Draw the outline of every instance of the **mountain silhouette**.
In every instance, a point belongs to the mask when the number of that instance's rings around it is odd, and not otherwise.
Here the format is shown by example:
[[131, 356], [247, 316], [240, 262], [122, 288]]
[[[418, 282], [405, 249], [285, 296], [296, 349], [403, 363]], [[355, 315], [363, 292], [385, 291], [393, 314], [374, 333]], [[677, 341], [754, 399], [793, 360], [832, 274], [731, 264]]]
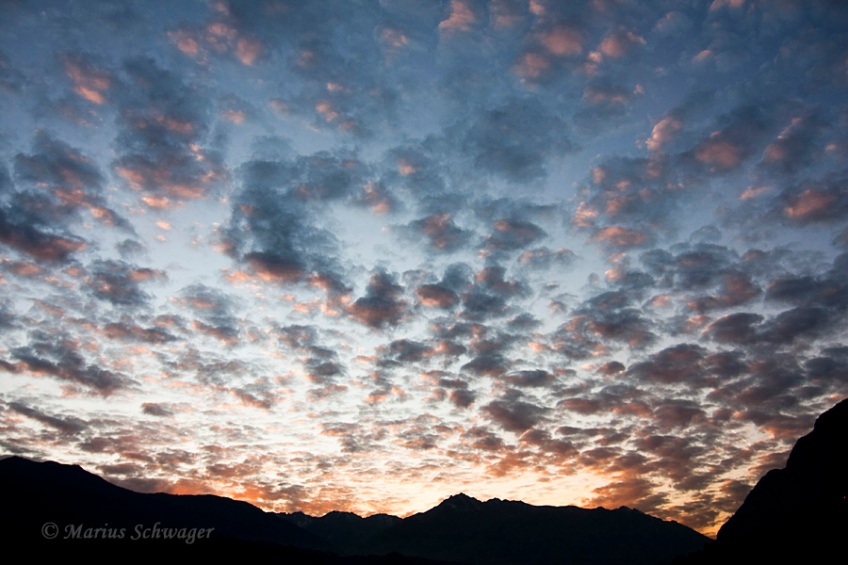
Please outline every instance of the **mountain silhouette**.
[[675, 556], [701, 548], [708, 538], [678, 523], [664, 521], [625, 507], [614, 510], [567, 507], [535, 506], [521, 502], [494, 499], [482, 502], [462, 493], [449, 498], [431, 510], [411, 516], [375, 536], [370, 546], [371, 551], [378, 554], [388, 551], [440, 560], [470, 563], [505, 564], [535, 563], [604, 564], [648, 564], [669, 563]]
[[699, 554], [678, 561], [682, 564], [794, 562], [805, 563], [831, 562], [834, 556], [845, 555], [845, 540], [848, 533], [848, 398], [818, 417], [812, 432], [800, 438], [792, 449], [785, 468], [772, 470], [760, 479], [733, 516], [719, 530], [716, 541]]
[[[1, 527], [7, 549], [19, 548], [27, 557], [62, 556], [157, 556], [271, 558], [296, 563], [356, 564], [515, 563], [612, 563], [657, 564], [670, 562], [674, 556], [695, 551], [708, 539], [677, 523], [664, 521], [625, 507], [614, 510], [540, 506], [496, 499], [483, 502], [463, 494], [452, 496], [430, 510], [403, 519], [382, 514], [363, 518], [348, 512], [332, 512], [320, 518], [301, 513], [279, 514], [263, 511], [247, 503], [210, 495], [142, 494], [118, 487], [76, 466], [10, 457], [0, 460], [0, 482], [5, 490]], [[45, 530], [45, 525], [55, 524], [54, 530]]]
[[384, 514], [378, 514], [363, 518], [353, 513], [347, 512], [333, 511], [321, 517], [315, 517], [299, 512], [288, 514], [279, 514], [285, 519], [325, 540], [332, 545], [333, 550], [343, 555], [369, 554], [369, 540], [379, 533], [401, 522], [401, 518]]
[[426, 565], [434, 562], [400, 556], [342, 558], [331, 551], [331, 544], [277, 514], [265, 512], [245, 502], [209, 495], [181, 495], [137, 493], [114, 485], [76, 466], [47, 462], [35, 462], [19, 457], [0, 459], [0, 482], [4, 487], [3, 503], [0, 507], [0, 529], [5, 548], [18, 548], [21, 554], [28, 557], [78, 556], [123, 557], [130, 554], [142, 557], [206, 557], [271, 558], [292, 563], [343, 564]]

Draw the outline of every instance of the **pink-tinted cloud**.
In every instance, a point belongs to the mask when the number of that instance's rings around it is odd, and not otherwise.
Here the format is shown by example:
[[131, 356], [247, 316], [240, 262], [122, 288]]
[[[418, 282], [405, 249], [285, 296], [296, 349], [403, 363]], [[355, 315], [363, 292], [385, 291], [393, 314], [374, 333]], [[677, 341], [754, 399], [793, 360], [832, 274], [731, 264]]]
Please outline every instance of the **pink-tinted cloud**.
[[683, 121], [671, 115], [666, 115], [655, 123], [652, 129], [651, 137], [646, 140], [646, 145], [650, 151], [658, 151], [678, 134], [683, 129]]
[[74, 85], [74, 92], [84, 99], [96, 105], [103, 105], [106, 101], [106, 94], [112, 86], [113, 79], [111, 75], [108, 71], [100, 69], [77, 58], [71, 57], [65, 57], [64, 61], [65, 69], [67, 75]]
[[610, 226], [596, 231], [593, 235], [593, 239], [598, 242], [620, 248], [625, 248], [638, 247], [643, 245], [648, 241], [648, 237], [645, 233], [638, 230], [620, 226]]
[[540, 33], [539, 39], [542, 45], [553, 55], [560, 57], [578, 55], [583, 51], [583, 40], [581, 32], [577, 28], [560, 25]]
[[598, 48], [603, 55], [614, 58], [621, 58], [628, 54], [638, 46], [646, 44], [644, 38], [632, 31], [626, 30], [617, 30], [605, 36]]
[[448, 17], [439, 23], [439, 29], [451, 32], [469, 32], [477, 21], [477, 17], [474, 12], [470, 3], [468, 0], [451, 0], [450, 7], [450, 13]]
[[833, 206], [838, 203], [838, 198], [836, 194], [823, 191], [812, 188], [808, 188], [795, 197], [784, 209], [784, 212], [787, 217], [798, 222], [809, 222], [826, 219], [834, 212]]

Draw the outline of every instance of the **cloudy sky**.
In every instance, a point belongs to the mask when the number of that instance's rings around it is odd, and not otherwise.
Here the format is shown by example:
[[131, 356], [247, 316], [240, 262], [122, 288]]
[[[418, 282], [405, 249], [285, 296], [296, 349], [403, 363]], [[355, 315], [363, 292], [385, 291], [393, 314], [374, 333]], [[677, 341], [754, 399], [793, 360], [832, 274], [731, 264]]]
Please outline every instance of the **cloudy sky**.
[[816, 415], [848, 395], [848, 228], [848, 9], [840, 2], [725, 0], [559, 2], [544, 0], [181, 1], [63, 2], [1, 0], [0, 23], [0, 452], [77, 464], [134, 490], [222, 494], [278, 511], [408, 514], [427, 509], [452, 493], [523, 500], [534, 504], [633, 507], [713, 534], [766, 469], [782, 466], [794, 440], [809, 431]]

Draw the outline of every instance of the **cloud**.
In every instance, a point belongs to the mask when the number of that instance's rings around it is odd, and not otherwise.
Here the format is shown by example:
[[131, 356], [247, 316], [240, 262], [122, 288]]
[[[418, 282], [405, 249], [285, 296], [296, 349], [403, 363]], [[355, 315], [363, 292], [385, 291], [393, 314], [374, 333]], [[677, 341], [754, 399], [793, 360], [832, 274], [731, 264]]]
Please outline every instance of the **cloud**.
[[[470, 121], [465, 132], [456, 134], [461, 136], [462, 142], [459, 148], [483, 174], [500, 176], [508, 181], [517, 183], [535, 181], [547, 174], [546, 163], [551, 156], [573, 151], [573, 145], [569, 138], [568, 125], [558, 116], [547, 112], [543, 107], [528, 100], [516, 99], [482, 112]], [[448, 136], [454, 137], [449, 131]]]
[[494, 231], [485, 239], [484, 246], [488, 249], [495, 251], [510, 251], [524, 248], [542, 238], [547, 234], [537, 225], [530, 222], [516, 221], [505, 219], [500, 219], [494, 223]]
[[471, 2], [464, 0], [451, 0], [449, 16], [439, 24], [439, 29], [449, 33], [454, 32], [469, 32], [477, 21]]
[[403, 288], [397, 284], [394, 276], [379, 270], [372, 273], [365, 295], [355, 300], [347, 309], [347, 313], [355, 320], [374, 329], [380, 329], [399, 325], [408, 314], [408, 303], [403, 297]]
[[563, 248], [552, 250], [546, 247], [542, 247], [527, 250], [521, 253], [518, 258], [519, 264], [525, 267], [541, 269], [547, 269], [553, 266], [558, 266], [562, 268], [566, 268], [572, 264], [577, 258], [576, 254], [571, 250]]
[[106, 100], [107, 93], [112, 87], [114, 80], [109, 71], [95, 66], [78, 55], [66, 55], [63, 59], [66, 75], [73, 84], [75, 93], [89, 102], [101, 106]]
[[405, 227], [412, 233], [423, 235], [427, 238], [431, 249], [441, 252], [454, 252], [466, 246], [471, 240], [471, 232], [458, 227], [449, 213], [431, 214], [418, 220], [413, 221]]
[[773, 126], [775, 119], [782, 109], [772, 107], [742, 106], [719, 120], [720, 128], [711, 132], [697, 144], [691, 152], [695, 160], [703, 164], [712, 172], [722, 173], [737, 169], [758, 150]]
[[629, 54], [637, 47], [645, 44], [645, 40], [635, 32], [623, 29], [617, 29], [606, 35], [601, 42], [598, 48], [603, 55], [614, 58], [620, 58]]
[[508, 300], [517, 297], [527, 296], [528, 290], [525, 284], [519, 280], [507, 281], [505, 277], [506, 269], [498, 265], [493, 265], [485, 268], [475, 274], [475, 282], [466, 292], [461, 293], [463, 309], [461, 315], [469, 320], [480, 321], [490, 318], [502, 316], [507, 314], [509, 310]]
[[789, 221], [802, 225], [809, 224], [835, 222], [844, 219], [848, 210], [848, 194], [844, 180], [840, 180], [813, 187], [806, 188], [795, 194], [788, 194], [784, 196], [786, 203], [782, 210], [784, 215]]
[[668, 114], [658, 120], [653, 126], [650, 138], [646, 139], [646, 146], [652, 151], [659, 151], [683, 129], [684, 125], [683, 121], [673, 114]]
[[555, 56], [562, 57], [579, 55], [583, 49], [583, 35], [579, 29], [568, 25], [558, 24], [544, 31], [539, 34], [539, 40], [548, 52]]
[[194, 85], [186, 84], [179, 75], [161, 67], [154, 59], [141, 57], [126, 61], [123, 70], [127, 82], [116, 94], [116, 103], [119, 108], [118, 158], [112, 164], [114, 171], [131, 188], [143, 193], [142, 201], [151, 207], [170, 206], [177, 202], [208, 197], [217, 192], [224, 177], [218, 153], [208, 146], [209, 112], [207, 100]]
[[162, 271], [146, 268], [139, 268], [121, 261], [109, 261], [97, 260], [89, 268], [85, 284], [88, 291], [98, 299], [110, 302], [116, 306], [132, 306], [136, 307], [145, 305], [151, 296], [140, 289], [142, 283], [153, 280], [165, 280], [166, 274]]
[[318, 226], [316, 217], [322, 201], [340, 199], [348, 196], [354, 185], [359, 164], [354, 161], [320, 154], [293, 162], [279, 161], [248, 161], [241, 169], [242, 186], [236, 196], [232, 216], [228, 224], [222, 231], [222, 239], [229, 253], [244, 263], [262, 280], [284, 284], [311, 282], [337, 293], [345, 291], [334, 257], [337, 252], [337, 240], [331, 232]]
[[645, 233], [638, 230], [617, 226], [610, 226], [596, 231], [592, 237], [595, 241], [618, 248], [625, 248], [638, 247], [648, 243], [648, 237]]
[[804, 170], [813, 163], [815, 159], [824, 157], [826, 135], [830, 132], [830, 128], [821, 115], [813, 113], [793, 117], [786, 126], [764, 150], [762, 160], [759, 165], [763, 170], [776, 175], [793, 175]]
[[72, 254], [83, 250], [87, 247], [85, 241], [73, 235], [60, 235], [52, 233], [47, 227], [26, 223], [14, 210], [6, 209], [0, 209], [0, 242], [19, 251], [27, 254], [38, 260], [50, 262], [62, 262], [68, 260]]
[[15, 366], [15, 372], [50, 376], [72, 385], [81, 385], [103, 396], [107, 396], [132, 384], [132, 380], [121, 374], [102, 368], [95, 364], [89, 364], [80, 352], [79, 344], [68, 338], [57, 340], [55, 336], [51, 336], [40, 330], [31, 331], [29, 345], [12, 349], [12, 358], [18, 362]]
[[131, 322], [112, 322], [106, 324], [103, 328], [103, 334], [110, 339], [131, 342], [139, 342], [153, 344], [161, 344], [175, 341], [177, 338], [164, 328], [158, 327], [148, 327], [146, 328]]
[[201, 334], [207, 335], [225, 344], [232, 345], [238, 341], [241, 332], [239, 319], [233, 313], [239, 303], [230, 296], [217, 289], [198, 283], [182, 289], [176, 302], [190, 311], [196, 318], [192, 323], [192, 328]]
[[498, 377], [507, 371], [510, 365], [509, 361], [502, 355], [498, 353], [486, 352], [479, 355], [461, 367], [463, 371], [467, 371], [480, 376]]
[[689, 303], [690, 307], [695, 310], [702, 311], [739, 306], [749, 302], [761, 294], [761, 289], [751, 279], [747, 273], [730, 271], [722, 276], [719, 292], [714, 295], [697, 298]]
[[289, 325], [287, 326], [279, 327], [275, 329], [274, 334], [278, 340], [294, 350], [306, 350], [311, 346], [316, 344], [318, 336], [318, 331], [315, 327], [302, 325]]
[[425, 306], [446, 309], [453, 308], [459, 301], [459, 295], [453, 290], [442, 285], [436, 284], [427, 284], [419, 286], [416, 290], [416, 296], [421, 304]]
[[10, 409], [22, 415], [37, 421], [45, 425], [53, 428], [65, 435], [76, 435], [86, 429], [87, 425], [86, 423], [76, 418], [60, 418], [46, 414], [41, 411], [17, 402], [12, 402], [7, 405]]
[[[108, 226], [113, 226], [132, 231], [127, 221], [108, 206], [103, 195], [104, 177], [92, 159], [65, 143], [55, 139], [42, 130], [35, 135], [32, 154], [19, 153], [15, 158], [14, 172], [18, 190], [14, 189], [11, 179], [3, 171], [0, 180], [6, 187], [0, 206], [0, 242], [41, 261], [62, 263], [88, 247], [85, 240], [73, 234], [72, 230], [80, 219], [79, 212], [86, 209], [92, 217]], [[21, 190], [25, 185], [31, 188]]]
[[543, 370], [524, 370], [504, 376], [504, 380], [511, 385], [519, 387], [546, 387], [551, 386], [554, 382], [554, 376], [547, 371]]
[[484, 406], [481, 410], [488, 415], [491, 419], [505, 430], [517, 433], [523, 432], [531, 428], [540, 422], [543, 418], [547, 410], [543, 407], [530, 403], [519, 400], [511, 400], [495, 400]]
[[403, 363], [415, 362], [419, 362], [426, 358], [432, 354], [432, 349], [424, 343], [412, 340], [404, 339], [392, 341], [389, 345], [388, 352], [394, 359]]
[[622, 292], [607, 292], [588, 300], [578, 308], [574, 310], [574, 314], [570, 320], [559, 327], [553, 335], [553, 349], [571, 358], [582, 359], [602, 351], [604, 346], [600, 340], [625, 343], [635, 349], [641, 349], [653, 343], [656, 339], [649, 321], [638, 309], [629, 307], [630, 298]]
[[761, 322], [764, 318], [758, 314], [750, 313], [734, 313], [722, 317], [711, 323], [706, 330], [706, 334], [713, 339], [721, 343], [742, 344], [748, 344], [754, 342], [756, 338], [756, 330], [755, 326]]
[[142, 412], [148, 415], [160, 417], [170, 417], [174, 415], [174, 412], [165, 405], [154, 403], [147, 402], [142, 404]]

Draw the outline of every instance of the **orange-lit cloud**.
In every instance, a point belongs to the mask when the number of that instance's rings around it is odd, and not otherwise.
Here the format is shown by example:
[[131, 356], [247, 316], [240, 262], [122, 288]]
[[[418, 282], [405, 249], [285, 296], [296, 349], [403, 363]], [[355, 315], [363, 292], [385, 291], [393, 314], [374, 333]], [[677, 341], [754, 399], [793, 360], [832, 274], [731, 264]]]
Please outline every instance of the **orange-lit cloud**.
[[441, 29], [453, 32], [462, 31], [466, 32], [471, 30], [472, 26], [478, 21], [469, 3], [465, 0], [451, 0], [449, 17], [439, 23], [439, 29]]

